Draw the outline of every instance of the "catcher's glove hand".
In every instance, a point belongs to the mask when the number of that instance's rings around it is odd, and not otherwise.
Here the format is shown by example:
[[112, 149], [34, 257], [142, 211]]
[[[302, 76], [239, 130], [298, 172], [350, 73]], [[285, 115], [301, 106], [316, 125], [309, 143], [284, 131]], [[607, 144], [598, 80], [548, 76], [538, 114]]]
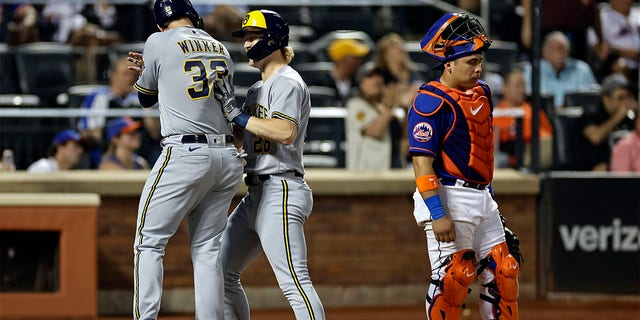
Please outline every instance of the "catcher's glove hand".
[[505, 235], [505, 239], [510, 253], [518, 262], [519, 265], [525, 262], [524, 258], [520, 250], [520, 241], [514, 232], [506, 226], [506, 220], [501, 213], [500, 216], [504, 231]]
[[243, 112], [238, 108], [235, 100], [234, 89], [230, 82], [226, 82], [221, 79], [217, 79], [214, 83], [214, 95], [215, 99], [221, 103], [223, 113], [228, 121], [231, 122], [239, 115]]

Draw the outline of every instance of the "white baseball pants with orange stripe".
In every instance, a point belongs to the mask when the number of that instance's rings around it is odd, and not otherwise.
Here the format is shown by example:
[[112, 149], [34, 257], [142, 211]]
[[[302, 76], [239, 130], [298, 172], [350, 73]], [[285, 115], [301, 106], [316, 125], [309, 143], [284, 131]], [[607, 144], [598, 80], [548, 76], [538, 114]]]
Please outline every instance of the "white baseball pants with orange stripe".
[[[505, 241], [504, 230], [499, 216], [498, 205], [493, 199], [488, 189], [478, 190], [461, 186], [450, 186], [440, 185], [439, 194], [446, 213], [453, 220], [456, 236], [456, 241], [447, 243], [437, 241], [432, 229], [430, 220], [420, 221], [419, 217], [429, 217], [428, 209], [418, 192], [414, 192], [414, 215], [419, 224], [425, 228], [428, 250], [432, 273], [431, 278], [435, 280], [440, 280], [444, 277], [447, 258], [454, 253], [471, 248], [475, 253], [475, 266], [477, 271], [479, 261], [489, 255], [493, 247]], [[493, 305], [480, 299], [480, 311], [482, 319], [492, 319]], [[477, 277], [481, 285], [489, 283], [494, 279], [494, 274], [485, 268]], [[434, 284], [430, 284], [427, 295], [433, 297], [440, 292]], [[481, 293], [488, 295], [488, 290], [482, 286]], [[425, 308], [429, 309], [429, 304], [427, 300]]]

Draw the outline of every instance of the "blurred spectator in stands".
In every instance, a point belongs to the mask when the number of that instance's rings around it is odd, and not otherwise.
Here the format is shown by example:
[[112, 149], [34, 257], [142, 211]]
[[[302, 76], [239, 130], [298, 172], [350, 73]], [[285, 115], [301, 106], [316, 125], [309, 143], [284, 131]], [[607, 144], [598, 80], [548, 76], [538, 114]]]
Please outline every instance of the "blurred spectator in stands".
[[60, 132], [55, 135], [53, 139], [48, 153], [49, 157], [39, 159], [28, 167], [27, 172], [32, 173], [45, 173], [69, 170], [75, 167], [83, 153], [83, 148], [80, 142], [81, 138], [79, 134], [72, 130], [68, 129]]
[[[118, 32], [108, 30], [107, 28], [113, 27], [115, 18], [115, 9], [105, 1], [98, 1], [95, 6], [85, 11], [83, 2], [78, 2], [56, 1], [48, 0], [43, 10], [43, 20], [47, 30], [52, 33], [52, 39], [57, 42], [68, 43], [72, 45], [85, 47], [83, 53], [76, 65], [76, 73], [75, 77], [76, 83], [94, 83], [97, 78], [97, 73], [95, 55], [96, 47], [109, 45], [121, 41], [121, 38]], [[83, 13], [87, 13], [91, 20], [89, 20]], [[109, 27], [101, 25], [104, 21]]]
[[602, 85], [601, 103], [596, 111], [592, 112], [585, 112], [580, 120], [580, 128], [589, 147], [584, 154], [579, 157], [582, 162], [578, 169], [600, 171], [607, 170], [607, 163], [610, 158], [611, 147], [621, 135], [621, 134], [632, 130], [634, 126], [634, 117], [639, 116], [632, 111], [638, 109], [638, 102], [635, 97], [634, 90], [624, 76], [619, 74], [615, 74], [605, 78]]
[[[109, 109], [121, 109], [139, 105], [137, 94], [133, 91], [133, 84], [136, 80], [136, 74], [127, 70], [129, 63], [126, 57], [122, 57], [117, 60], [116, 64], [112, 66], [109, 72], [109, 84], [108, 88], [101, 88], [85, 98], [82, 107], [93, 111], [99, 111]], [[78, 120], [78, 129], [82, 135], [89, 143], [88, 155], [90, 159], [90, 168], [97, 168], [101, 157], [104, 143], [102, 137], [106, 120], [104, 116], [98, 116], [83, 117]]]
[[370, 51], [369, 47], [353, 39], [335, 39], [329, 46], [327, 51], [329, 58], [333, 61], [334, 67], [327, 79], [323, 81], [322, 86], [333, 88], [336, 93], [336, 97], [335, 106], [344, 107], [347, 101], [351, 96], [357, 87], [356, 79], [355, 78], [364, 58]]
[[488, 84], [492, 91], [493, 101], [497, 101], [497, 98], [502, 96], [503, 92], [502, 92], [505, 80], [499, 73], [490, 70], [489, 63], [483, 63], [483, 67], [481, 73], [481, 79]]
[[627, 172], [636, 172], [640, 173], [640, 108], [635, 108], [635, 129], [627, 135], [619, 140], [613, 147], [610, 164], [610, 171]]
[[638, 59], [640, 59], [640, 7], [633, 5], [633, 0], [609, 0], [609, 5], [603, 5], [600, 14], [602, 39], [604, 40], [605, 46], [598, 46], [595, 42], [601, 42], [597, 35], [593, 32], [590, 33], [590, 43], [592, 43], [597, 54], [601, 55], [604, 61], [601, 72], [606, 75], [612, 73], [623, 73], [634, 82], [638, 82]]
[[372, 63], [368, 63], [363, 66], [358, 74], [359, 87], [357, 95], [348, 100], [346, 105], [347, 115], [345, 122], [347, 147], [345, 151], [346, 159], [346, 168], [352, 170], [383, 170], [391, 168], [392, 156], [392, 139], [389, 127], [390, 122], [394, 119], [394, 104], [384, 100], [384, 79], [383, 72]]
[[[401, 36], [395, 33], [389, 33], [377, 41], [374, 60], [376, 67], [382, 70], [385, 82], [385, 99], [392, 99], [389, 103], [399, 106], [406, 112], [411, 105], [416, 92], [425, 80], [425, 74], [417, 68], [404, 48], [405, 41]], [[408, 143], [406, 125], [406, 118], [403, 114], [401, 117], [393, 119], [390, 124], [390, 128], [392, 136], [393, 148], [392, 167], [397, 168], [404, 167], [408, 150]]]
[[[42, 22], [46, 31], [45, 34], [51, 34], [51, 40], [58, 42], [67, 43], [84, 46], [97, 44], [102, 45], [107, 45], [120, 40], [119, 33], [107, 30], [115, 25], [115, 9], [105, 1], [98, 1], [92, 10], [85, 10], [83, 2], [69, 1], [60, 1], [48, 0], [45, 5], [42, 14]], [[90, 13], [91, 22], [82, 12]]]
[[[526, 102], [526, 91], [524, 74], [521, 70], [515, 69], [506, 74], [505, 82], [502, 89], [503, 93], [503, 97], [496, 107], [496, 110], [508, 110], [520, 108], [524, 111], [524, 115], [522, 119], [522, 136], [525, 147], [525, 153], [530, 158], [530, 146], [532, 134], [532, 122], [533, 109], [530, 103]], [[499, 150], [509, 155], [509, 167], [516, 167], [516, 156], [515, 152], [517, 143], [516, 118], [511, 116], [505, 117], [494, 117], [493, 123], [494, 131], [499, 138], [500, 144]], [[540, 123], [539, 132], [541, 151], [540, 168], [547, 169], [551, 167], [552, 159], [552, 127], [545, 113], [540, 109]], [[525, 159], [524, 166], [531, 160]]]
[[141, 134], [142, 138], [141, 146], [138, 150], [138, 154], [142, 156], [149, 164], [152, 168], [162, 151], [161, 141], [162, 137], [160, 127], [160, 117], [149, 116], [143, 118], [143, 129]]
[[[540, 61], [540, 92], [543, 94], [549, 94], [554, 96], [554, 104], [556, 108], [563, 107], [565, 93], [597, 88], [598, 84], [590, 67], [586, 62], [573, 58], [569, 57], [570, 45], [569, 40], [562, 32], [556, 31], [550, 33], [545, 37], [542, 50], [542, 59]], [[527, 64], [524, 69], [527, 86], [527, 92], [531, 92], [531, 65]]]
[[13, 150], [9, 149], [6, 149], [2, 151], [2, 156], [0, 160], [0, 172], [15, 172], [16, 170], [15, 162], [15, 158]]
[[[206, 13], [199, 10], [198, 11], [203, 18], [204, 26], [205, 31], [206, 31], [216, 39], [220, 41], [230, 41], [237, 42], [241, 41], [241, 38], [236, 38], [231, 36], [231, 32], [234, 31], [241, 22], [244, 16], [243, 12], [247, 12], [250, 10], [244, 10], [240, 11], [237, 7], [228, 5], [217, 5], [210, 13]], [[196, 9], [200, 9], [197, 6]]]
[[385, 84], [393, 84], [397, 92], [398, 104], [407, 107], [411, 105], [414, 96], [419, 87], [424, 81], [424, 75], [417, 68], [410, 58], [404, 47], [405, 40], [399, 35], [395, 33], [389, 33], [377, 41], [374, 59], [376, 67], [382, 70], [385, 80]]
[[109, 146], [103, 157], [99, 167], [100, 170], [132, 170], [149, 169], [149, 165], [145, 159], [135, 153], [141, 145], [141, 136], [139, 130], [141, 123], [133, 120], [127, 117], [122, 117], [110, 121], [106, 129], [107, 140], [109, 141]]
[[[524, 11], [520, 0], [489, 0], [490, 16], [489, 14], [490, 35], [492, 40], [501, 40], [521, 44], [522, 18]], [[508, 72], [508, 70], [504, 70], [503, 72]]]
[[114, 30], [117, 19], [117, 12], [115, 6], [110, 4], [107, 0], [96, 0], [93, 5], [87, 6], [82, 10], [82, 14], [86, 17], [88, 22], [97, 26], [105, 30]]
[[84, 6], [84, 2], [74, 2], [47, 0], [42, 12], [43, 36], [43, 40], [49, 40], [66, 43], [69, 39], [70, 34], [74, 31], [81, 29], [87, 22], [86, 18], [81, 13]]
[[17, 6], [13, 13], [13, 20], [9, 21], [7, 25], [8, 35], [8, 44], [13, 45], [17, 45], [32, 42], [40, 41], [39, 28], [38, 20], [39, 16], [37, 10], [32, 5], [26, 4], [22, 4]]
[[[571, 50], [567, 53], [573, 57], [580, 60], [586, 61], [590, 50], [587, 39], [587, 31], [590, 25], [595, 29], [597, 34], [600, 34], [600, 28], [598, 16], [598, 8], [596, 0], [541, 0], [542, 11], [540, 15], [541, 20], [541, 37], [545, 37], [548, 34], [555, 31], [560, 31], [569, 37], [572, 44]], [[522, 5], [524, 12], [522, 23], [521, 39], [522, 45], [526, 48], [531, 48], [532, 33], [531, 30], [531, 0], [522, 0]]]

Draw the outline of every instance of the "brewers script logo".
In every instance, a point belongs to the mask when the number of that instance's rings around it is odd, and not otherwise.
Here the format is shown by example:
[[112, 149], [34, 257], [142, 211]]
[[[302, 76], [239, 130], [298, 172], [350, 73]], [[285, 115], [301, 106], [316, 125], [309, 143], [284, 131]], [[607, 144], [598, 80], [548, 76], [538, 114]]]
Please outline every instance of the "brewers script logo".
[[429, 124], [425, 122], [420, 122], [414, 126], [412, 134], [414, 139], [419, 142], [427, 142], [432, 138], [433, 134], [433, 130], [430, 124]]

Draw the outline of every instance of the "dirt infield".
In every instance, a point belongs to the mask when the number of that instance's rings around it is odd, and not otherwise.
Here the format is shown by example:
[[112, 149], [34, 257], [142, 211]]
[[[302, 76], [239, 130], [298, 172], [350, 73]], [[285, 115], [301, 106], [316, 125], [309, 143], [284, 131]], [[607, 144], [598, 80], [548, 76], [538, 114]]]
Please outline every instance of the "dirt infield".
[[[640, 320], [640, 297], [632, 301], [578, 301], [566, 300], [544, 301], [521, 301], [520, 306], [520, 320], [627, 320]], [[409, 307], [359, 308], [331, 309], [326, 310], [326, 318], [332, 320], [412, 320], [425, 319], [423, 306]], [[291, 310], [254, 311], [251, 316], [251, 320], [295, 320]], [[465, 311], [462, 320], [480, 320], [476, 305], [470, 305]], [[170, 316], [161, 316], [159, 320], [182, 320], [193, 319], [193, 315], [174, 315]], [[129, 319], [128, 317], [101, 317], [100, 320], [122, 320]]]

